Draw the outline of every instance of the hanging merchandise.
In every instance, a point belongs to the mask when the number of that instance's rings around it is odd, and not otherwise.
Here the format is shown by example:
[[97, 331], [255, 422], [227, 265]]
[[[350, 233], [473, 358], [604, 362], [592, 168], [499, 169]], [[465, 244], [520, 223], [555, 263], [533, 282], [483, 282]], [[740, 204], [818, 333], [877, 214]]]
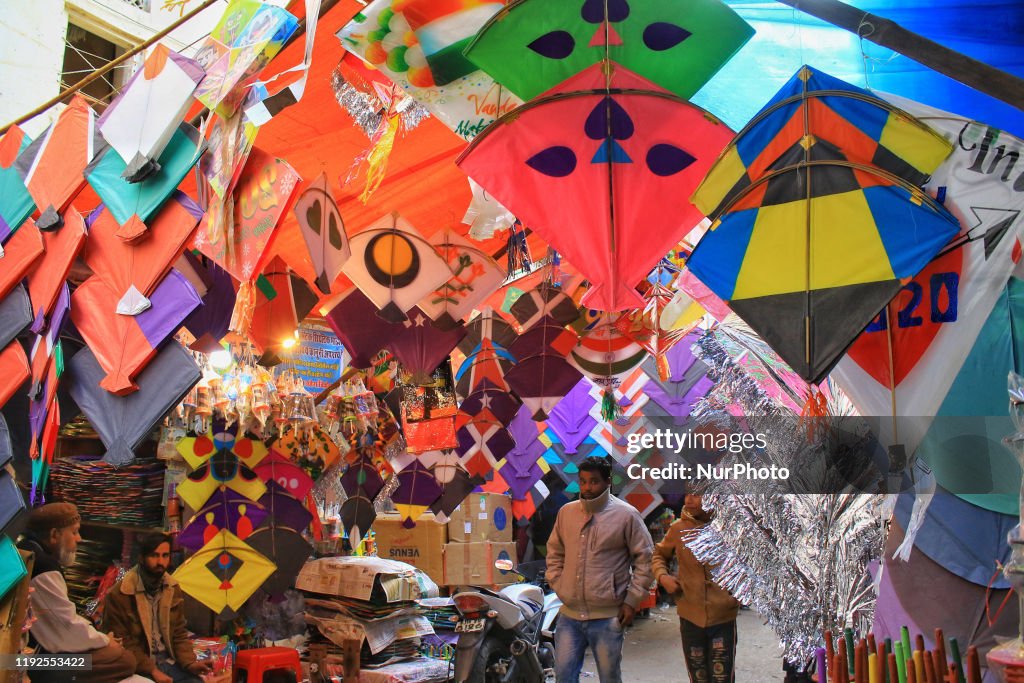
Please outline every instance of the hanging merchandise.
[[467, 333], [457, 347], [465, 357], [455, 376], [457, 392], [461, 397], [466, 397], [486, 382], [493, 387], [505, 390], [508, 386], [503, 376], [515, 365], [515, 358], [508, 349], [517, 338], [515, 330], [490, 308], [486, 308], [466, 325]]
[[12, 125], [0, 139], [0, 202], [0, 249], [36, 209], [33, 199], [19, 173], [15, 164], [18, 156], [33, 142], [18, 126]]
[[419, 306], [441, 330], [455, 327], [481, 303], [501, 286], [505, 276], [504, 270], [487, 254], [448, 227], [434, 234], [430, 240], [440, 256], [447, 261], [452, 277], [440, 287], [420, 301]]
[[398, 487], [391, 493], [390, 498], [403, 519], [403, 526], [407, 528], [414, 527], [417, 519], [435, 502], [439, 499], [443, 491], [431, 472], [419, 460], [415, 460], [395, 475], [398, 480]]
[[[644, 303], [633, 288], [669, 250], [703, 217], [686, 199], [734, 134], [709, 114], [617, 64], [608, 79], [599, 64], [571, 78], [510, 116], [497, 121], [462, 153], [456, 163], [577, 268], [593, 285], [582, 301], [591, 308], [612, 311], [641, 307]], [[565, 230], [565, 225], [576, 225], [579, 229]]]
[[486, 379], [478, 383], [476, 387], [459, 405], [460, 411], [468, 415], [476, 415], [486, 410], [503, 425], [507, 427], [516, 415], [523, 402], [506, 388], [496, 386]]
[[750, 38], [755, 31], [732, 9], [720, 0], [700, 0], [683, 3], [596, 2], [551, 4], [538, 0], [523, 0], [509, 4], [486, 23], [466, 49], [466, 57], [524, 100], [531, 100], [587, 68], [607, 60], [624, 67], [682, 98], [691, 98]]
[[[499, 116], [522, 102], [484, 73], [479, 71], [461, 55], [461, 49], [492, 14], [501, 8], [501, 2], [486, 2], [469, 8], [460, 4], [439, 6], [429, 2], [396, 2], [392, 0], [374, 0], [336, 34], [344, 48], [379, 69], [402, 90], [422, 103], [431, 113], [463, 139], [471, 139]], [[452, 80], [447, 80], [457, 73], [462, 75]], [[440, 70], [435, 76], [434, 67]]]
[[148, 228], [147, 223], [159, 210], [197, 162], [203, 150], [203, 146], [199, 132], [193, 127], [183, 122], [174, 133], [159, 160], [159, 170], [154, 171], [143, 180], [130, 184], [123, 178], [125, 163], [112, 147], [100, 152], [85, 170], [85, 175], [90, 185], [119, 224], [118, 237], [126, 242], [134, 243], [145, 238]]
[[327, 323], [342, 342], [350, 357], [349, 364], [354, 368], [363, 369], [373, 367], [374, 359], [394, 333], [393, 330], [405, 329], [386, 321], [377, 315], [379, 308], [358, 288], [354, 286], [332, 299], [322, 310], [326, 310], [324, 317]]
[[239, 539], [224, 528], [196, 553], [187, 559], [172, 575], [184, 592], [207, 606], [220, 618], [229, 618], [236, 613], [268, 577], [277, 569], [274, 563]]
[[551, 318], [544, 317], [517, 339], [509, 349], [517, 361], [517, 365], [504, 374], [509, 386], [530, 410], [534, 420], [541, 421], [547, 419], [549, 412], [580, 380], [582, 375], [566, 358], [580, 340], [573, 331], [560, 325]]
[[226, 488], [214, 494], [203, 508], [197, 512], [176, 537], [177, 544], [193, 552], [210, 542], [224, 528], [244, 541], [257, 529], [268, 516], [268, 511], [259, 504]]
[[468, 180], [473, 198], [462, 220], [463, 224], [469, 225], [468, 236], [472, 239], [480, 241], [490, 239], [498, 231], [503, 231], [512, 227], [516, 220], [514, 216], [503, 206], [483, 189], [480, 185], [470, 178]]
[[64, 224], [58, 229], [41, 233], [45, 251], [34, 263], [33, 267], [26, 277], [26, 282], [33, 309], [33, 321], [31, 332], [40, 333], [47, 327], [47, 317], [53, 309], [58, 297], [75, 260], [86, 242], [86, 235], [84, 219], [74, 208], [69, 208], [64, 214]]
[[40, 232], [32, 222], [26, 222], [3, 246], [3, 257], [4, 266], [0, 271], [0, 299], [5, 298], [25, 277], [34, 263], [44, 253], [44, 243]]
[[0, 350], [0, 409], [31, 376], [31, 372], [27, 355], [19, 342], [15, 340]]
[[95, 114], [84, 97], [76, 94], [47, 130], [20, 153], [15, 165], [35, 204], [41, 213], [34, 223], [41, 231], [57, 229], [62, 224], [64, 211], [85, 184], [84, 170], [103, 145], [95, 128]]
[[658, 283], [650, 287], [645, 295], [647, 303], [643, 309], [626, 313], [615, 321], [616, 326], [627, 337], [638, 343], [649, 354], [655, 358], [658, 376], [664, 380], [671, 374], [666, 354], [690, 331], [686, 328], [669, 330], [662, 329], [660, 322], [664, 311], [673, 296], [672, 292]]
[[402, 392], [400, 411], [403, 432], [409, 454], [416, 454], [432, 450], [454, 448], [459, 444], [456, 436], [456, 416], [458, 412], [458, 406], [451, 379], [450, 369], [443, 365], [435, 374], [438, 378], [430, 386], [413, 386], [405, 385], [395, 390]]
[[279, 485], [287, 493], [299, 501], [305, 500], [314, 483], [312, 479], [300, 466], [275, 452], [271, 452], [268, 457], [264, 459], [254, 469], [255, 474], [264, 482], [273, 481]]
[[190, 345], [191, 350], [209, 354], [222, 349], [220, 341], [227, 335], [236, 298], [234, 281], [230, 274], [214, 262], [210, 261], [200, 267], [207, 282], [207, 292], [201, 296], [202, 302], [183, 322], [186, 329], [196, 338]]
[[91, 350], [86, 348], [78, 352], [67, 362], [69, 371], [69, 392], [76, 403], [99, 434], [106, 448], [105, 461], [117, 465], [129, 463], [134, 459], [134, 450], [151, 432], [156, 423], [184, 398], [191, 388], [199, 381], [201, 374], [190, 354], [173, 340], [164, 346], [134, 380], [140, 389], [126, 397], [115, 396], [99, 385], [106, 374]]
[[[688, 259], [688, 268], [733, 309], [806, 381], [817, 385], [842, 356], [855, 337], [899, 291], [902, 281], [917, 274], [959, 230], [958, 220], [916, 185], [948, 156], [952, 145], [921, 123], [857, 89], [804, 66], [739, 135], [692, 198], [715, 221]], [[880, 144], [899, 145], [899, 156]], [[835, 113], [834, 107], [849, 109], [845, 118]], [[909, 223], [917, 227], [911, 233], [902, 228]]]
[[342, 216], [332, 195], [329, 181], [325, 172], [321, 175], [306, 189], [300, 195], [293, 208], [316, 275], [316, 285], [322, 294], [330, 294], [333, 283], [341, 272], [342, 267], [351, 255], [351, 251]]
[[645, 416], [662, 416], [671, 417], [675, 425], [683, 425], [696, 402], [705, 396], [715, 382], [708, 376], [709, 368], [692, 353], [691, 348], [700, 335], [691, 332], [665, 355], [669, 370], [669, 376], [665, 379], [660, 378], [660, 371], [653, 358], [646, 359], [641, 366], [650, 379], [643, 389], [652, 402], [644, 410]]
[[380, 310], [380, 316], [389, 322], [400, 322], [406, 319], [405, 313], [430, 292], [434, 291], [450, 278], [451, 272], [447, 264], [413, 226], [396, 212], [379, 220], [367, 229], [351, 237], [352, 256], [343, 267], [343, 271]]
[[275, 256], [255, 280], [255, 298], [248, 338], [259, 352], [280, 354], [286, 340], [295, 341], [294, 335], [298, 330], [301, 322], [316, 306], [318, 297], [306, 282], [292, 272], [280, 257]]
[[557, 436], [565, 453], [575, 454], [580, 445], [599, 423], [590, 413], [596, 402], [591, 393], [593, 385], [590, 380], [584, 377], [550, 410], [546, 424]]
[[4, 348], [13, 340], [26, 330], [33, 321], [32, 305], [26, 288], [22, 285], [17, 285], [4, 297], [0, 299], [0, 349]]
[[432, 325], [419, 307], [414, 307], [408, 311], [408, 319], [399, 324], [406, 329], [400, 334], [394, 335], [387, 341], [387, 347], [405, 371], [411, 374], [410, 382], [417, 385], [430, 384], [434, 373], [467, 334], [467, 330], [461, 323], [444, 329]]
[[218, 449], [205, 462], [187, 476], [177, 487], [177, 496], [194, 510], [202, 509], [215, 491], [229, 489], [256, 502], [266, 492], [266, 488], [257, 475], [248, 467], [242, 464], [237, 456], [228, 449]]
[[[207, 152], [201, 157], [199, 168], [205, 183], [200, 181], [198, 189], [204, 204], [212, 208], [221, 204], [227, 209], [233, 192], [250, 156], [258, 129], [250, 123], [245, 123], [240, 112], [226, 119], [215, 117], [210, 125], [206, 144]], [[213, 196], [206, 190], [212, 190]]]
[[402, 89], [394, 90], [394, 84], [382, 71], [371, 67], [357, 55], [346, 51], [331, 77], [331, 85], [338, 102], [367, 137], [372, 138], [379, 129], [389, 108], [387, 102], [389, 96], [393, 96], [390, 108], [401, 116], [401, 131], [410, 132], [431, 114]]
[[[179, 329], [184, 319], [200, 304], [200, 300], [187, 280], [173, 268], [151, 294], [151, 307], [136, 316], [125, 316], [117, 313], [118, 296], [103, 279], [97, 276], [90, 277], [76, 289], [72, 296], [71, 319], [107, 375], [100, 384], [105, 390], [124, 396], [138, 389], [133, 379], [155, 355], [159, 346]], [[69, 226], [65, 225], [61, 230], [67, 230]]]
[[259, 498], [258, 502], [268, 513], [277, 527], [285, 527], [302, 534], [310, 525], [314, 515], [299, 501], [290, 495], [274, 481], [267, 481], [266, 486], [266, 492]]
[[568, 325], [572, 323], [581, 315], [576, 303], [549, 279], [545, 279], [540, 285], [520, 296], [512, 305], [509, 310], [510, 314], [517, 320], [522, 330], [530, 329], [537, 322], [546, 316], [561, 325]]

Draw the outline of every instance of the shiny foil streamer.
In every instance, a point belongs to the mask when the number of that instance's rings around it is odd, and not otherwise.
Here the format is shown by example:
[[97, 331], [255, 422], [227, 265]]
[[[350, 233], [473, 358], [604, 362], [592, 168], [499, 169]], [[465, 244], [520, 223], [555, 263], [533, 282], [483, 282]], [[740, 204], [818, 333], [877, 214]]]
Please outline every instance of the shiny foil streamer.
[[[335, 70], [332, 75], [331, 84], [337, 100], [369, 139], [379, 130], [383, 116], [384, 104], [374, 95], [365, 92], [355, 87], [345, 79], [339, 71]], [[401, 131], [406, 132], [411, 131], [430, 115], [428, 110], [406, 95], [399, 93], [396, 110], [401, 116]]]

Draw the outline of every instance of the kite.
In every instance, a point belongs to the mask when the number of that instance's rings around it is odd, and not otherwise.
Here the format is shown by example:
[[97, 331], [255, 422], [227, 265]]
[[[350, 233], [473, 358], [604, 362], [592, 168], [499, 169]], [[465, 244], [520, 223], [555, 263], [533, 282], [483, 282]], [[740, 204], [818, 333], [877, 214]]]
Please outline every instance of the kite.
[[52, 310], [70, 269], [86, 241], [85, 223], [81, 215], [73, 208], [69, 208], [65, 213], [63, 225], [58, 229], [41, 233], [44, 246], [44, 253], [36, 262], [26, 279], [29, 296], [32, 302], [34, 320], [31, 329], [37, 334], [42, 332], [46, 325], [46, 318]]
[[[645, 518], [664, 502], [661, 494], [655, 490], [645, 480], [633, 480], [626, 484], [617, 495], [618, 498], [625, 501], [631, 505]], [[645, 463], [649, 468], [651, 463]]]
[[244, 541], [258, 528], [269, 514], [261, 505], [229, 490], [225, 489], [214, 494], [204, 507], [196, 513], [176, 538], [178, 545], [194, 552], [212, 540], [222, 529], [226, 529]]
[[267, 557], [272, 558], [276, 565], [275, 571], [263, 583], [260, 588], [272, 596], [280, 596], [290, 589], [294, 588], [296, 578], [303, 566], [313, 554], [313, 548], [300, 533], [285, 526], [277, 526], [272, 519], [269, 526], [257, 530], [245, 541], [250, 547]]
[[458, 463], [458, 457], [452, 454], [455, 459], [455, 465], [445, 465], [438, 463], [430, 469], [441, 486], [442, 494], [429, 508], [437, 517], [443, 516], [447, 518], [465, 499], [471, 492], [484, 482], [482, 478], [470, 476]]
[[192, 509], [201, 509], [216, 491], [229, 489], [253, 501], [258, 501], [266, 492], [266, 487], [254, 471], [241, 463], [238, 457], [229, 449], [218, 449], [205, 463], [186, 476], [185, 480], [177, 485], [177, 495]]
[[337, 301], [324, 316], [327, 323], [338, 337], [351, 357], [349, 364], [355, 368], [370, 368], [374, 363], [374, 359], [394, 333], [404, 331], [402, 327], [386, 322], [376, 315], [378, 307], [357, 288], [353, 286], [333, 301]]
[[35, 262], [44, 253], [44, 243], [40, 232], [32, 222], [26, 222], [21, 228], [14, 233], [3, 247], [3, 266], [0, 270], [0, 300], [21, 282]]
[[227, 619], [234, 615], [251, 596], [276, 570], [276, 565], [226, 529], [222, 530], [187, 560], [173, 573], [173, 577], [180, 585], [183, 591], [208, 607], [220, 618]]
[[707, 216], [716, 216], [743, 191], [768, 173], [782, 167], [777, 162], [807, 142], [826, 141], [838, 150], [846, 161], [882, 169], [914, 186], [923, 185], [930, 175], [951, 153], [953, 145], [941, 135], [912, 116], [868, 92], [804, 65], [796, 73], [744, 128], [724, 151], [694, 194], [693, 201]]
[[112, 147], [100, 152], [85, 170], [86, 178], [120, 226], [116, 235], [127, 243], [136, 243], [147, 235], [147, 222], [160, 209], [196, 163], [202, 150], [202, 141], [198, 130], [184, 122], [173, 135], [159, 159], [158, 170], [154, 171], [143, 180], [130, 184], [123, 178], [124, 161]]
[[[4, 598], [19, 582], [27, 576], [27, 570], [19, 550], [12, 539], [4, 535], [0, 540], [0, 599]], [[13, 610], [13, 606], [6, 607]]]
[[203, 225], [195, 234], [192, 246], [225, 268], [237, 281], [248, 282], [259, 272], [270, 258], [272, 242], [277, 233], [277, 229], [297, 190], [301, 178], [287, 162], [256, 148], [251, 152], [237, 181], [233, 214], [229, 217], [233, 230], [224, 234], [216, 210], [208, 212]]
[[570, 325], [581, 315], [578, 306], [561, 288], [554, 285], [551, 281], [545, 280], [542, 284], [519, 297], [508, 310], [519, 323], [522, 329], [529, 329], [545, 315], [561, 325]]
[[192, 469], [197, 469], [208, 462], [219, 451], [229, 451], [247, 467], [254, 468], [268, 455], [269, 451], [262, 441], [258, 439], [244, 437], [241, 426], [231, 431], [224, 420], [215, 419], [208, 434], [201, 434], [195, 437], [186, 437], [178, 440], [176, 449]]
[[443, 491], [431, 472], [419, 460], [414, 460], [411, 464], [396, 474], [398, 485], [390, 497], [400, 515], [403, 517], [403, 526], [407, 528], [413, 528], [417, 519], [435, 502], [439, 499]]
[[64, 210], [85, 184], [83, 172], [102, 144], [95, 129], [95, 114], [84, 97], [76, 94], [68, 105], [46, 131], [21, 152], [14, 164], [40, 213], [35, 225], [41, 230], [52, 230], [62, 225], [62, 214]]
[[[162, 343], [179, 329], [183, 320], [201, 303], [192, 286], [179, 272], [172, 270], [151, 295], [152, 307], [136, 316], [124, 316], [117, 313], [117, 295], [106, 282], [97, 276], [92, 276], [76, 289], [72, 297], [71, 319], [107, 375], [100, 384], [105, 390], [124, 396], [138, 389], [133, 379], [148, 363]], [[60, 231], [68, 229], [66, 224]]]
[[522, 403], [518, 398], [504, 387], [495, 385], [487, 379], [482, 379], [473, 390], [460, 404], [460, 410], [469, 415], [479, 414], [486, 410], [501, 423], [507, 427], [515, 417]]
[[491, 309], [486, 309], [466, 325], [467, 334], [459, 344], [457, 349], [466, 356], [455, 377], [459, 396], [466, 397], [485, 381], [500, 389], [508, 389], [503, 375], [517, 362], [507, 348], [518, 338], [515, 330]]
[[902, 287], [901, 281], [917, 274], [960, 229], [957, 219], [920, 189], [879, 168], [846, 160], [840, 151], [822, 139], [805, 150], [797, 145], [779, 159], [769, 173], [747, 186], [728, 203], [710, 231], [701, 239], [688, 262], [688, 269], [721, 298], [805, 380], [813, 384], [821, 382], [855, 338]]
[[312, 515], [301, 502], [292, 497], [274, 481], [267, 481], [266, 486], [266, 492], [259, 498], [258, 503], [268, 512], [276, 527], [285, 527], [301, 533], [309, 526], [312, 520]]
[[18, 341], [14, 340], [0, 351], [0, 409], [24, 383], [30, 379], [31, 373], [28, 357]]
[[[709, 368], [694, 356], [690, 348], [696, 340], [696, 335], [689, 335], [686, 339], [669, 351], [666, 357], [671, 372], [667, 379], [660, 379], [659, 370], [653, 358], [646, 359], [641, 366], [651, 380], [644, 386], [644, 391], [650, 399], [665, 415], [673, 418], [674, 424], [679, 425], [684, 423], [695, 403], [706, 395], [714, 385], [714, 381], [707, 376]], [[648, 406], [644, 411], [645, 415], [650, 416], [656, 412]]]
[[485, 477], [496, 467], [515, 446], [515, 442], [508, 430], [499, 422], [485, 412], [475, 416], [471, 416], [465, 424], [460, 424], [457, 432], [458, 446], [457, 451], [460, 457], [460, 463], [470, 475]]
[[487, 254], [450, 229], [437, 232], [430, 240], [440, 256], [446, 260], [451, 271], [451, 278], [419, 303], [419, 307], [442, 329], [453, 328], [478, 305], [499, 288], [506, 276], [505, 270]]
[[577, 268], [593, 285], [582, 300], [590, 308], [612, 311], [642, 307], [644, 303], [633, 287], [704, 217], [686, 199], [733, 136], [732, 132], [708, 113], [618, 65], [607, 82], [600, 66], [592, 67], [491, 125], [461, 154], [456, 163]]
[[301, 193], [293, 209], [312, 262], [316, 276], [316, 286], [324, 294], [330, 294], [332, 285], [340, 273], [344, 264], [352, 256], [342, 217], [335, 201], [331, 194], [330, 186], [326, 173], [322, 173], [306, 190]]
[[400, 322], [406, 319], [405, 313], [428, 294], [443, 285], [451, 276], [451, 271], [445, 261], [409, 222], [395, 213], [378, 221], [369, 228], [353, 236], [349, 241], [353, 256], [343, 265], [343, 271], [353, 282], [380, 310], [380, 316], [389, 322]]
[[546, 316], [514, 342], [510, 350], [517, 360], [517, 365], [504, 374], [509, 386], [530, 410], [534, 420], [541, 421], [547, 419], [549, 412], [581, 379], [581, 373], [565, 359], [579, 340], [576, 334]]
[[636, 342], [656, 359], [657, 375], [666, 380], [670, 372], [666, 355], [686, 334], [690, 330], [684, 329], [663, 330], [661, 326], [662, 315], [674, 294], [659, 283], [654, 283], [645, 295], [647, 302], [643, 309], [629, 312], [616, 319], [615, 325], [626, 337]]
[[313, 481], [307, 473], [298, 465], [275, 452], [271, 452], [268, 457], [264, 458], [254, 469], [255, 474], [263, 481], [273, 481], [298, 501], [304, 500], [313, 486]]
[[9, 238], [35, 210], [35, 204], [15, 166], [16, 159], [30, 145], [31, 139], [15, 124], [0, 138], [0, 199], [0, 245], [4, 244]]
[[139, 391], [123, 397], [112, 394], [99, 386], [106, 374], [91, 349], [85, 348], [79, 351], [67, 362], [69, 379], [69, 393], [100, 437], [107, 449], [103, 460], [116, 466], [130, 463], [134, 458], [134, 449], [151, 434], [154, 425], [185, 397], [201, 378], [201, 373], [190, 353], [174, 341], [170, 341], [156, 355], [135, 379]]
[[522, 0], [510, 3], [483, 26], [465, 52], [467, 58], [523, 100], [531, 100], [585, 69], [610, 59], [682, 98], [689, 99], [750, 39], [754, 31], [736, 12], [719, 0], [689, 0], [685, 2], [645, 2], [637, 0], [581, 0], [574, 2], [549, 3], [542, 0]]
[[556, 434], [566, 454], [575, 454], [580, 445], [589, 435], [598, 423], [590, 413], [597, 401], [590, 394], [592, 384], [587, 378], [583, 378], [548, 412], [547, 427]]
[[227, 335], [236, 299], [234, 280], [227, 271], [212, 261], [206, 265], [204, 274], [208, 281], [207, 290], [202, 296], [202, 304], [191, 313], [183, 322], [186, 329], [196, 338], [190, 346], [192, 350], [208, 353], [221, 349], [220, 340]]
[[130, 183], [137, 183], [165, 170], [164, 152], [193, 101], [193, 93], [206, 74], [199, 63], [172, 50], [161, 43], [157, 45], [147, 57], [142, 66], [121, 89], [120, 94], [105, 110], [96, 123], [98, 131], [123, 162], [122, 178]]
[[23, 285], [18, 285], [0, 300], [0, 349], [4, 348], [32, 323], [32, 312], [30, 299], [26, 289]]
[[[530, 411], [526, 408], [522, 408], [509, 426], [508, 430], [516, 445], [505, 456], [508, 463], [515, 470], [523, 474], [528, 473], [546, 451], [546, 447], [539, 439], [538, 425], [532, 418]], [[508, 473], [502, 473], [507, 482], [509, 478]]]
[[87, 218], [88, 236], [84, 256], [87, 265], [113, 289], [118, 297], [117, 312], [123, 315], [136, 315], [150, 307], [149, 296], [183, 251], [188, 240], [195, 231], [203, 211], [185, 194], [176, 190], [171, 198], [151, 221], [148, 237], [135, 244], [127, 244], [116, 235], [120, 226], [108, 209], [102, 207]]
[[318, 297], [303, 280], [292, 272], [280, 257], [274, 257], [260, 276], [255, 280], [256, 300], [248, 335], [259, 352], [276, 351], [286, 339], [292, 339], [301, 322], [316, 306]]
[[[293, 425], [285, 425], [272, 447], [274, 451], [300, 464], [312, 463], [315, 472], [323, 472], [333, 466], [341, 457], [341, 453], [338, 447], [319, 423], [314, 422], [299, 429]], [[313, 473], [313, 478], [318, 479], [320, 475]]]
[[467, 333], [466, 329], [460, 324], [443, 329], [431, 325], [428, 319], [419, 308], [415, 307], [409, 311], [407, 320], [400, 325], [405, 328], [400, 334], [393, 336], [386, 342], [386, 346], [405, 369], [412, 374], [411, 383], [419, 385], [431, 383], [431, 376], [441, 363], [445, 360]]

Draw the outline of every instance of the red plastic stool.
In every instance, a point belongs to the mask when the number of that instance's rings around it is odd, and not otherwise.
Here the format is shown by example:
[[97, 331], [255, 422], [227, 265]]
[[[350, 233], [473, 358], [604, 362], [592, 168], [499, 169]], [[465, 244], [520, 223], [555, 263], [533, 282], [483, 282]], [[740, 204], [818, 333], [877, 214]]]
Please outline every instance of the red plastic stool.
[[[295, 681], [302, 681], [302, 671], [298, 651], [292, 648], [280, 647], [270, 647], [254, 649], [239, 650], [236, 655], [232, 679], [233, 683], [237, 683], [241, 680], [247, 683], [263, 683], [265, 673], [276, 670], [286, 670], [294, 673]], [[245, 674], [240, 676], [240, 671]]]

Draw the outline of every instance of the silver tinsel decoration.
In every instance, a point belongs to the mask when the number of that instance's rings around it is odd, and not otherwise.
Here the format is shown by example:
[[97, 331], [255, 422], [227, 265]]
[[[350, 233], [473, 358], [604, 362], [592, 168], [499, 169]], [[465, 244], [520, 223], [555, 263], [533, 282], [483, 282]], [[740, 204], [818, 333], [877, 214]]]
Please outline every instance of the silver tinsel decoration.
[[[735, 418], [724, 411], [730, 403], [744, 408], [745, 431], [768, 436], [759, 466], [788, 467], [790, 479], [741, 480], [723, 479], [703, 482], [704, 508], [714, 512], [713, 522], [690, 536], [686, 544], [700, 561], [716, 566], [712, 576], [739, 600], [755, 608], [778, 635], [785, 659], [801, 668], [809, 664], [825, 630], [839, 632], [849, 626], [864, 634], [870, 627], [877, 595], [866, 566], [882, 554], [883, 534], [879, 511], [883, 496], [858, 492], [872, 489], [880, 474], [872, 461], [867, 446], [874, 438], [865, 430], [820, 429], [810, 437], [796, 416], [773, 401], [709, 332], [698, 343], [698, 354], [710, 367], [717, 386], [693, 410], [698, 424], [735, 425]], [[720, 466], [751, 461], [750, 454], [726, 455]]]
[[[362, 91], [348, 82], [337, 68], [332, 74], [331, 84], [337, 100], [355, 122], [368, 137], [372, 138], [380, 127], [386, 105], [373, 95]], [[396, 93], [396, 110], [401, 116], [403, 132], [411, 131], [430, 115], [428, 110], [402, 91]]]

